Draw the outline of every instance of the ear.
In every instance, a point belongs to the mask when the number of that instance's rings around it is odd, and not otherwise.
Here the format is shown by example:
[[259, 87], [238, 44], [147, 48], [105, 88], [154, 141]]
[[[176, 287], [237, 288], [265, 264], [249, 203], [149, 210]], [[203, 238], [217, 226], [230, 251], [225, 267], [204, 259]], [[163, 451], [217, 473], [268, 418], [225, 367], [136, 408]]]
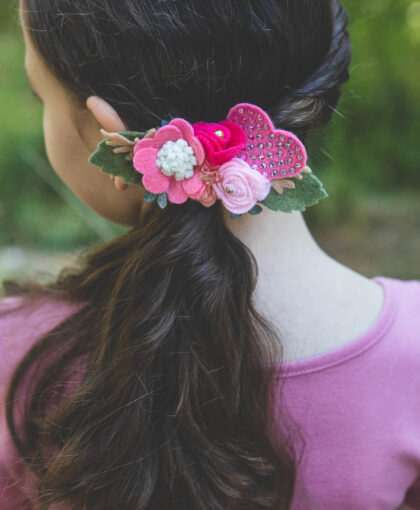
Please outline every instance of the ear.
[[[98, 96], [91, 96], [86, 100], [86, 105], [89, 111], [90, 111], [102, 128], [109, 132], [127, 131], [128, 127], [122, 120], [114, 108]], [[128, 187], [128, 185], [123, 183], [122, 179], [120, 178], [111, 177], [117, 190], [120, 191], [125, 191]]]
[[97, 121], [102, 127], [104, 129], [109, 132], [128, 131], [128, 126], [123, 122], [121, 118], [112, 106], [110, 105], [104, 100], [99, 97], [95, 96], [91, 96], [86, 100], [86, 105]]

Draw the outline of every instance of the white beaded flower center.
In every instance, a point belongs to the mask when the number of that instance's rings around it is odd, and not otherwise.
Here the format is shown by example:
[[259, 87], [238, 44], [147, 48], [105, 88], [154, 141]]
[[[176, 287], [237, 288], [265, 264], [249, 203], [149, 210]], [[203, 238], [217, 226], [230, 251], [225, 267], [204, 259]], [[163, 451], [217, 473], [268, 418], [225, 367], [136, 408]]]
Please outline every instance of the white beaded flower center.
[[194, 168], [198, 163], [193, 151], [192, 147], [188, 145], [187, 141], [183, 139], [179, 139], [175, 142], [171, 141], [166, 142], [157, 155], [156, 165], [160, 168], [163, 174], [169, 177], [174, 176], [177, 181], [179, 181], [193, 177], [194, 173]]

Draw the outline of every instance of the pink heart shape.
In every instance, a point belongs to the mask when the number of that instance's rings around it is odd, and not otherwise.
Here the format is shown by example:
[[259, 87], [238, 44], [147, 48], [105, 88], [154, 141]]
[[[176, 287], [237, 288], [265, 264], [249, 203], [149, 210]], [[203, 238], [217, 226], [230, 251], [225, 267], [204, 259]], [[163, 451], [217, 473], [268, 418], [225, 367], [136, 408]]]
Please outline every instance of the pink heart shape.
[[236, 123], [243, 129], [247, 137], [246, 147], [235, 156], [247, 162], [253, 169], [257, 170], [265, 177], [270, 180], [295, 177], [301, 173], [307, 164], [307, 152], [302, 142], [292, 132], [276, 129], [267, 113], [258, 106], [246, 103], [242, 103], [233, 107], [229, 112], [227, 119]]

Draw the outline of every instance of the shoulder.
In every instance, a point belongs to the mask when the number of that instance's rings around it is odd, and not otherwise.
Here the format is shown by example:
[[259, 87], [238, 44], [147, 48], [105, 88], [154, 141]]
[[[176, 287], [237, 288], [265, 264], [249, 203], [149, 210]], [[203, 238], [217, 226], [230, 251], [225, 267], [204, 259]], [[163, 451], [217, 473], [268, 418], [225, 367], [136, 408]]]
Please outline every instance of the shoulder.
[[417, 333], [419, 333], [420, 319], [420, 280], [404, 280], [381, 276], [373, 279], [384, 286], [385, 296], [390, 313], [395, 313], [395, 317], [398, 323], [404, 323], [406, 328], [409, 329], [417, 326]]
[[27, 301], [22, 297], [14, 296], [1, 299], [0, 304], [0, 384], [5, 382], [19, 362], [42, 335], [55, 327], [67, 317], [77, 311], [80, 306], [63, 300], [55, 300], [43, 298]]
[[386, 277], [377, 277], [377, 281], [385, 287], [385, 303], [380, 322], [381, 330], [377, 333], [383, 338], [379, 345], [382, 345], [383, 360], [386, 367], [385, 373], [395, 370], [394, 375], [398, 373], [398, 380], [401, 385], [405, 379], [409, 383], [411, 388], [414, 384], [420, 391], [419, 365], [420, 357], [420, 280], [402, 280]]

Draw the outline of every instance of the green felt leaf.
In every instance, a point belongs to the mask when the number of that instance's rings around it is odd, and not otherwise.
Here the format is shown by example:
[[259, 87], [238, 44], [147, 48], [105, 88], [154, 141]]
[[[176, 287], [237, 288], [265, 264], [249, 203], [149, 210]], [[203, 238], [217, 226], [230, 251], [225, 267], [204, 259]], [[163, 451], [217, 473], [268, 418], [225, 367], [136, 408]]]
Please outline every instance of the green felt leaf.
[[296, 187], [295, 189], [285, 189], [283, 194], [278, 194], [276, 190], [273, 187], [265, 200], [261, 202], [266, 207], [275, 211], [280, 211], [290, 213], [295, 210], [304, 212], [307, 207], [314, 205], [324, 198], [329, 196], [320, 180], [311, 172], [309, 173], [302, 173], [303, 179], [301, 180], [296, 179], [294, 180]]
[[150, 203], [154, 201], [156, 199], [157, 195], [150, 192], [146, 190], [144, 194], [144, 200], [146, 203]]
[[260, 214], [263, 210], [259, 205], [255, 205], [248, 213], [252, 215], [256, 215]]
[[240, 214], [230, 213], [231, 220], [232, 219], [239, 219], [242, 215]]
[[[131, 160], [127, 160], [127, 154], [116, 154], [114, 151], [115, 147], [107, 145], [107, 140], [104, 140], [99, 143], [96, 151], [90, 156], [89, 161], [92, 164], [101, 168], [104, 173], [118, 177], [120, 177], [125, 184], [137, 184], [142, 186], [142, 174], [136, 171]], [[140, 139], [144, 137], [145, 133], [139, 132], [119, 132], [128, 139], [133, 140], [137, 137]]]
[[165, 209], [167, 207], [168, 203], [168, 198], [166, 192], [159, 194], [157, 200], [158, 204], [161, 209]]

